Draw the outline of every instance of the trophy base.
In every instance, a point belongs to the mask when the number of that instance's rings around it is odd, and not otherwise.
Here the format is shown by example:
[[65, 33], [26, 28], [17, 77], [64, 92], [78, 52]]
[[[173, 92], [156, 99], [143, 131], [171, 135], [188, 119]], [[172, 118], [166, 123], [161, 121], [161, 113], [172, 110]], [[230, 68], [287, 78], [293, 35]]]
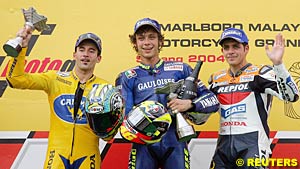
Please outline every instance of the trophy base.
[[194, 126], [188, 125], [177, 129], [177, 133], [178, 139], [180, 142], [185, 142], [190, 140], [191, 139], [196, 137], [196, 134], [193, 127]]
[[17, 57], [22, 49], [21, 45], [15, 40], [10, 40], [5, 44], [4, 43], [3, 48], [7, 55], [8, 56]]

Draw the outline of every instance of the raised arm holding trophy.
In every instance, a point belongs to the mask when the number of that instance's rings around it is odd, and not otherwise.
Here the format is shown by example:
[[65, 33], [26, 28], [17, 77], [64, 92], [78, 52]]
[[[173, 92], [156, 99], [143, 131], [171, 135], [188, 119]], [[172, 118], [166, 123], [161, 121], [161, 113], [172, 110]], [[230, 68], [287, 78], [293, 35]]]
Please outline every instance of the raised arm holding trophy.
[[[11, 88], [20, 89], [39, 90], [47, 93], [50, 110], [50, 127], [48, 139], [48, 145], [43, 168], [61, 169], [62, 168], [68, 169], [79, 168], [100, 168], [101, 160], [99, 145], [99, 138], [105, 140], [109, 140], [113, 138], [119, 126], [117, 121], [121, 122], [123, 120], [113, 115], [122, 115], [122, 108], [119, 110], [112, 110], [117, 105], [121, 105], [121, 99], [114, 99], [117, 97], [108, 97], [116, 94], [107, 81], [94, 75], [95, 65], [101, 61], [102, 41], [95, 33], [84, 33], [79, 36], [74, 44], [73, 51], [69, 51], [72, 57], [75, 61], [74, 69], [70, 72], [50, 70], [39, 73], [29, 73], [25, 72], [25, 64], [26, 54], [33, 30], [43, 31], [48, 29], [46, 22], [47, 18], [37, 14], [33, 7], [27, 10], [23, 10], [26, 25], [17, 32], [17, 38], [10, 40], [4, 45], [4, 49], [11, 58], [8, 64], [6, 78], [8, 83]], [[87, 103], [87, 99], [90, 103], [97, 100], [99, 104], [104, 105], [104, 111], [97, 116], [92, 114], [90, 119], [96, 127], [98, 122], [103, 125], [99, 128], [92, 130], [87, 119], [87, 113], [96, 113], [89, 110], [91, 109], [86, 109], [83, 103]], [[105, 104], [97, 99], [89, 98], [89, 93], [96, 84], [98, 93], [92, 93], [98, 97], [105, 98], [100, 100], [108, 100], [109, 103], [114, 103], [114, 105]], [[46, 113], [46, 111], [41, 111], [41, 113]], [[101, 123], [103, 119], [105, 122]]]
[[[47, 18], [44, 16], [37, 14], [36, 10], [32, 7], [31, 6], [28, 10], [22, 9], [23, 14], [24, 16], [25, 22], [24, 26], [28, 31], [32, 31], [36, 30], [40, 32], [44, 30], [48, 30], [50, 27], [46, 24]], [[17, 57], [21, 50], [23, 46], [22, 45], [22, 41], [24, 37], [21, 36], [23, 35], [16, 35], [18, 36], [14, 39], [11, 39], [6, 42], [3, 46], [4, 51], [6, 52], [8, 56]]]

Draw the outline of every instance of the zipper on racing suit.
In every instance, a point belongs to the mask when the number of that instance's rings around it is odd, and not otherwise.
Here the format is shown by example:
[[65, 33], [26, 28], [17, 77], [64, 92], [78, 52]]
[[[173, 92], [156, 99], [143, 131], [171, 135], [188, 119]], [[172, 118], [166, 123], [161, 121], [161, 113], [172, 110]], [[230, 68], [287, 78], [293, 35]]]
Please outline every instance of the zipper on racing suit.
[[73, 163], [73, 159], [72, 157], [74, 144], [75, 134], [76, 122], [78, 111], [79, 110], [82, 98], [85, 86], [85, 83], [80, 83], [80, 81], [79, 81], [75, 92], [74, 99], [74, 104], [73, 121], [73, 127], [72, 140], [70, 156], [70, 160], [69, 158], [71, 164]]
[[[230, 73], [231, 78], [229, 83], [232, 84], [236, 84], [234, 85], [238, 84], [239, 80], [238, 78], [243, 72], [247, 67], [252, 66], [250, 65], [252, 64], [248, 63], [244, 66], [234, 74], [230, 69], [229, 71], [229, 75]], [[233, 137], [232, 132], [232, 127], [230, 124], [230, 133], [229, 137], [230, 145], [230, 151], [232, 158], [235, 153], [234, 154], [235, 147], [232, 137]], [[230, 104], [232, 104], [236, 102], [236, 100], [234, 100], [234, 97], [235, 91], [231, 91]], [[230, 116], [230, 122], [232, 122], [232, 116]]]

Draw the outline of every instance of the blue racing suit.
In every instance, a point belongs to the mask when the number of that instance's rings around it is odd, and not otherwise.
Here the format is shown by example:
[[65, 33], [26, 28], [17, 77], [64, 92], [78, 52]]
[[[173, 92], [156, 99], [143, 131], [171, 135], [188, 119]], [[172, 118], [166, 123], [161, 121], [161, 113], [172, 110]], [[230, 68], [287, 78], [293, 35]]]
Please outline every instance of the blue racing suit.
[[[169, 82], [176, 82], [189, 76], [193, 69], [187, 64], [180, 62], [173, 62], [160, 60], [153, 68], [148, 65], [140, 64], [140, 65], [125, 71], [121, 73], [116, 80], [116, 85], [120, 90], [125, 102], [125, 114], [127, 115], [134, 106], [144, 101], [149, 100], [157, 101], [161, 103], [167, 108], [168, 94], [155, 94], [155, 88], [164, 86]], [[134, 143], [131, 150], [128, 168], [145, 169], [156, 169], [160, 166], [166, 169], [183, 169], [190, 168], [190, 160], [186, 142], [178, 142], [176, 134], [176, 122], [174, 118], [173, 121], [167, 133], [165, 134], [160, 142], [146, 145]], [[200, 80], [197, 87], [197, 97], [193, 101], [194, 106], [191, 111], [207, 113], [218, 111], [219, 103], [215, 95], [207, 89]]]

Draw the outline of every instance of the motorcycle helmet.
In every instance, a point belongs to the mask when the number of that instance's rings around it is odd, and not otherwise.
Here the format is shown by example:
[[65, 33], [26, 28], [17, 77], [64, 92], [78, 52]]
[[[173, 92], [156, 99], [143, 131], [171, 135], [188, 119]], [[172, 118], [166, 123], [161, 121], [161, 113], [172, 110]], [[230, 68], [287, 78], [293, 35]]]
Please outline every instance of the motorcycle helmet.
[[90, 127], [96, 135], [105, 140], [112, 138], [117, 132], [119, 127], [122, 123], [124, 115], [123, 111], [124, 109], [122, 96], [121, 95], [116, 88], [109, 84], [95, 84], [92, 89], [89, 93], [86, 99], [85, 108], [87, 119]]
[[171, 115], [169, 114], [164, 106], [158, 102], [154, 101], [145, 101], [135, 106], [126, 116], [120, 128], [120, 132], [122, 137], [128, 141], [137, 143], [142, 144], [150, 144], [155, 143], [160, 141], [169, 128], [172, 121]]

